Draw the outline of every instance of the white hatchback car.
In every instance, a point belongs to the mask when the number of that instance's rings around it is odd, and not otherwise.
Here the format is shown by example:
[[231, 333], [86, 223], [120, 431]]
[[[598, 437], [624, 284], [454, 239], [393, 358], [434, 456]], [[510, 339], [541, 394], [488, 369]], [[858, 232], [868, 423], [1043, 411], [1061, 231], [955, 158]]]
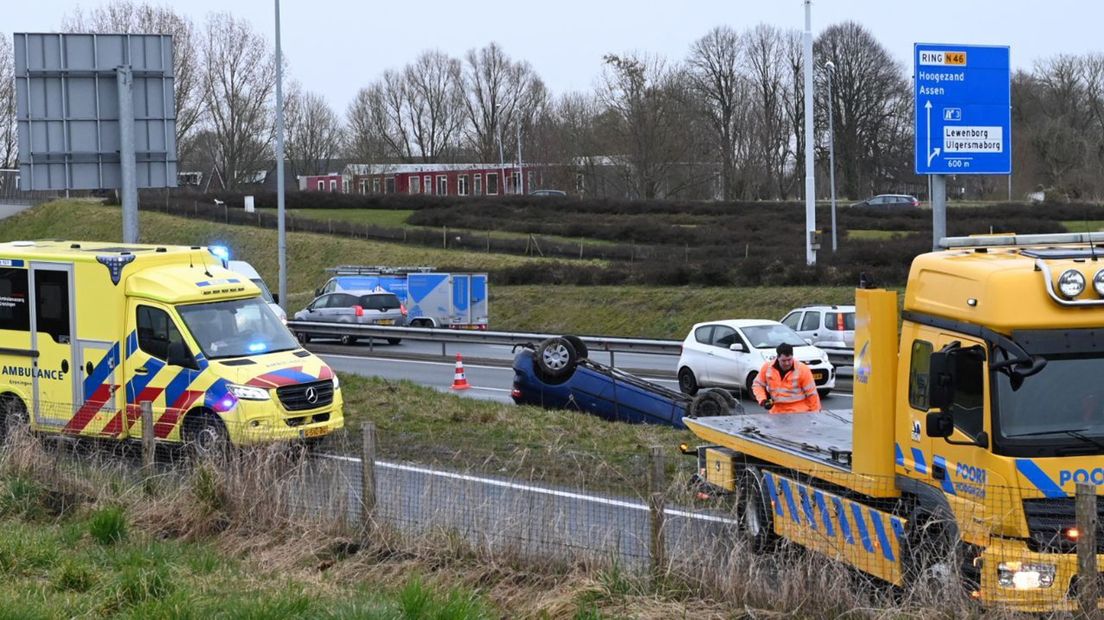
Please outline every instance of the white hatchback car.
[[701, 387], [715, 386], [731, 389], [745, 389], [750, 396], [752, 383], [763, 363], [774, 358], [776, 346], [787, 342], [794, 347], [794, 357], [810, 367], [820, 396], [827, 396], [835, 385], [835, 370], [824, 351], [808, 344], [792, 329], [777, 321], [763, 320], [726, 320], [695, 324], [682, 344], [682, 352], [678, 364], [678, 379], [680, 391], [692, 395]]

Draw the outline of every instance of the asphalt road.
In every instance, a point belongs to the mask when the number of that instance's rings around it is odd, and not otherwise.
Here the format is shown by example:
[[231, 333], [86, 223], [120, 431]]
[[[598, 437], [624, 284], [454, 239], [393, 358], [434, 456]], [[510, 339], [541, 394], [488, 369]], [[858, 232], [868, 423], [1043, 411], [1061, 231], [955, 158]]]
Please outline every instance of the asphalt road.
[[34, 205], [28, 204], [14, 204], [0, 203], [0, 219], [4, 219], [29, 208]]
[[[464, 362], [465, 377], [472, 388], [459, 391], [451, 389], [455, 372], [455, 361], [416, 360], [392, 358], [379, 358], [327, 353], [322, 353], [321, 357], [334, 369], [342, 372], [364, 376], [376, 376], [394, 380], [407, 380], [448, 393], [454, 393], [466, 397], [509, 403], [513, 402], [510, 396], [514, 371], [507, 367]], [[822, 400], [826, 407], [836, 409], [851, 409], [852, 397], [850, 393], [834, 392]], [[670, 379], [651, 379], [656, 383], [677, 391], [677, 381]], [[745, 409], [750, 412], [762, 412], [758, 405], [745, 402]], [[377, 347], [382, 350], [389, 347]]]

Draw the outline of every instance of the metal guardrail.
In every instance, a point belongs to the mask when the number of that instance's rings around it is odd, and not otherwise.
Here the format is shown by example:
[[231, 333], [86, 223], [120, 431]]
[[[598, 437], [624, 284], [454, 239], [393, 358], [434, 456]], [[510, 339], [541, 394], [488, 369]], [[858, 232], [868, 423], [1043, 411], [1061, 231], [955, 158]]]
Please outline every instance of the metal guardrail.
[[[563, 335], [559, 334], [465, 330], [344, 324], [303, 321], [288, 321], [287, 326], [293, 332], [301, 332], [316, 336], [371, 338], [385, 339], [390, 338], [431, 341], [446, 343], [475, 343], [510, 346], [522, 344], [535, 344], [543, 340]], [[681, 355], [681, 340], [639, 339], [592, 336], [578, 336], [592, 351], [615, 352], [627, 352], [662, 355]]]
[[[475, 343], [510, 346], [535, 343], [563, 334], [481, 331], [432, 328], [342, 324], [292, 320], [286, 324], [292, 332], [299, 331], [315, 336], [339, 337], [346, 335], [361, 338], [398, 338], [442, 343], [442, 356], [445, 356], [445, 343]], [[612, 353], [625, 352], [660, 355], [681, 355], [683, 341], [660, 339], [641, 339], [593, 336], [578, 336], [592, 352], [609, 352], [612, 366]], [[854, 354], [852, 350], [824, 348], [832, 364], [841, 367], [853, 366]]]

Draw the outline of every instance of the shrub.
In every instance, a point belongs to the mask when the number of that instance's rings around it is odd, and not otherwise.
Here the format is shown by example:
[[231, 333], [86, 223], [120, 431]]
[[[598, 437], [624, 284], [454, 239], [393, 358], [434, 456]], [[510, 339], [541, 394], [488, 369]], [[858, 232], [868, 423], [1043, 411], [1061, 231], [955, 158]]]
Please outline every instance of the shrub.
[[89, 521], [89, 532], [93, 539], [103, 545], [115, 544], [123, 540], [126, 536], [127, 528], [125, 514], [122, 508], [113, 506], [101, 509], [93, 513]]

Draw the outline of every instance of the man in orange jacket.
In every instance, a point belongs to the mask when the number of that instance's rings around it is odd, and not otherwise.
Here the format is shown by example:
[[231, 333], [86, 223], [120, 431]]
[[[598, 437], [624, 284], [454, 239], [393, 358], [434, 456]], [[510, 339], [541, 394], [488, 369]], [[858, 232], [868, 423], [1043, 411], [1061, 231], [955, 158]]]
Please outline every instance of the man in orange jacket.
[[807, 365], [793, 359], [793, 347], [789, 344], [781, 344], [776, 349], [776, 359], [764, 363], [753, 383], [754, 396], [759, 404], [773, 414], [816, 412], [822, 408], [812, 373]]

